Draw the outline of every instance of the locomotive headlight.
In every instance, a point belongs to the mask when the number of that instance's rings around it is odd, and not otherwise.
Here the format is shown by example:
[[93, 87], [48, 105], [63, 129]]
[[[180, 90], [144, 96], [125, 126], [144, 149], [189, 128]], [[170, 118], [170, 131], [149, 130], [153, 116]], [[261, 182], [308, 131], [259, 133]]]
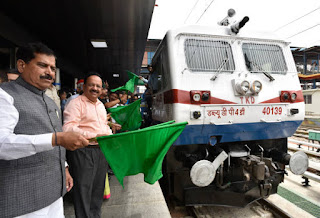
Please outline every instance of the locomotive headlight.
[[200, 101], [201, 97], [202, 96], [198, 93], [197, 93], [193, 95], [193, 100], [196, 101]]
[[262, 83], [260, 81], [256, 80], [252, 83], [251, 89], [252, 93], [257, 94], [261, 91], [262, 87]]
[[297, 97], [297, 94], [296, 93], [292, 93], [291, 96], [291, 101], [295, 101]]
[[248, 81], [244, 81], [241, 83], [241, 87], [242, 91], [246, 93], [249, 89], [250, 87], [250, 83]]
[[250, 87], [250, 83], [248, 81], [244, 80], [245, 81], [239, 82], [236, 84], [236, 89], [238, 93], [244, 95], [249, 91]]

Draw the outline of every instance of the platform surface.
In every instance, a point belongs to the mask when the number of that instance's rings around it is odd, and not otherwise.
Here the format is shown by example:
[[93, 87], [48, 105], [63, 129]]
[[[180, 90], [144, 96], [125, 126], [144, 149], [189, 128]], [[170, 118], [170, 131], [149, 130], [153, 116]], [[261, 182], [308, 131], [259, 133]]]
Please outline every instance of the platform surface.
[[[110, 180], [111, 199], [103, 201], [101, 218], [113, 218], [111, 217], [123, 218], [127, 217], [134, 218], [169, 218], [171, 217], [165, 200], [159, 184], [158, 182], [152, 185], [145, 183], [143, 179], [143, 174], [139, 174], [134, 176], [125, 177], [124, 182], [124, 189], [113, 175]], [[72, 203], [69, 196], [67, 196], [64, 201], [65, 213], [65, 218], [71, 218], [75, 217]]]
[[285, 176], [285, 182], [281, 183], [278, 189], [278, 194], [271, 195], [268, 199], [270, 201], [274, 204], [279, 205], [289, 216], [294, 217], [301, 217], [305, 218], [320, 217], [320, 184], [314, 181], [310, 181], [310, 186], [306, 187], [301, 183], [304, 181], [300, 176], [295, 175], [288, 171], [288, 176]]

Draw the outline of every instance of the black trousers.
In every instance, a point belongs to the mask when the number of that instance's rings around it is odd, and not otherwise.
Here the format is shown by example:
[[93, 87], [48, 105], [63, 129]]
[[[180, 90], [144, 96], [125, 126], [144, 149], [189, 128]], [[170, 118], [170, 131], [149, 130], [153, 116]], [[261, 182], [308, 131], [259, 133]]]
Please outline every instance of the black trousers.
[[103, 154], [100, 148], [83, 148], [73, 151], [67, 151], [67, 163], [68, 161], [71, 176], [73, 177], [74, 185], [72, 189], [72, 195], [76, 217], [79, 218], [96, 218], [101, 217], [101, 208], [103, 200], [103, 195], [105, 186], [105, 182], [107, 167], [107, 163]]

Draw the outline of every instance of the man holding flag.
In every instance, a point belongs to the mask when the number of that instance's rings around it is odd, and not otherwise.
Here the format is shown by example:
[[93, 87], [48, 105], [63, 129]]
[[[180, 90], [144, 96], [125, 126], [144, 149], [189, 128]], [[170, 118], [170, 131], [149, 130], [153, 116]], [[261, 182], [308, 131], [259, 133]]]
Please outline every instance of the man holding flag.
[[[74, 180], [73, 197], [74, 206], [76, 217], [101, 217], [101, 207], [103, 200], [107, 167], [107, 163], [97, 143], [92, 142], [87, 148], [78, 150], [74, 152], [68, 152], [67, 157], [71, 174]], [[96, 73], [91, 73], [85, 77], [83, 88], [83, 94], [71, 101], [64, 111], [64, 122], [63, 131], [68, 132], [77, 132], [83, 135], [88, 139], [94, 138], [100, 136], [111, 135], [112, 131], [107, 124], [107, 114], [104, 105], [98, 98], [100, 96], [102, 89], [102, 80], [100, 75]]]

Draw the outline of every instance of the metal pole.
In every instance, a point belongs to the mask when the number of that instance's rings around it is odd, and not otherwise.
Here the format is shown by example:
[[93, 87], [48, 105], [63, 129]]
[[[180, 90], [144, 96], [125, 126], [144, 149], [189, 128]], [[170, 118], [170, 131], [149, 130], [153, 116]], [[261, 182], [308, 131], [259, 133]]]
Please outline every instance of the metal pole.
[[[300, 176], [303, 176], [312, 180], [317, 181], [315, 182], [320, 182], [320, 176], [317, 175], [313, 173], [306, 171], [305, 173]], [[289, 166], [285, 166], [287, 167], [285, 168], [290, 170], [290, 167]]]
[[289, 142], [291, 142], [299, 144], [305, 145], [316, 148], [320, 148], [320, 145], [315, 144], [307, 142], [304, 142], [292, 139], [288, 139]]
[[306, 53], [304, 50], [303, 55], [304, 69], [304, 73], [302, 73], [306, 75], [307, 73], [307, 64], [306, 57]]
[[60, 90], [61, 88], [60, 72], [60, 69], [58, 68], [56, 68], [56, 72], [55, 81], [54, 85], [55, 85], [57, 90]]

